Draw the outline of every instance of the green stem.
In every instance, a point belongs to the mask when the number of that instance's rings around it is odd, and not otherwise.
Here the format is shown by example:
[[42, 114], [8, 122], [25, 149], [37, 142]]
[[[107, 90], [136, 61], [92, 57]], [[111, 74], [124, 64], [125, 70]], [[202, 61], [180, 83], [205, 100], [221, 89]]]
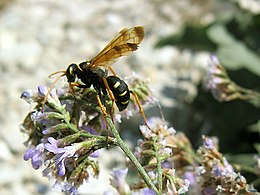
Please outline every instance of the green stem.
[[161, 159], [159, 155], [158, 154], [159, 150], [158, 152], [158, 144], [156, 144], [156, 140], [153, 140], [153, 145], [155, 152], [155, 157], [157, 162], [157, 166], [158, 178], [157, 176], [158, 184], [158, 195], [161, 195], [162, 193], [162, 170]]
[[252, 174], [256, 174], [255, 171], [256, 171], [254, 167], [244, 165], [235, 163], [233, 163], [231, 164], [235, 167], [234, 168], [240, 171], [246, 171]]
[[158, 191], [153, 182], [147, 173], [137, 159], [133, 154], [126, 144], [125, 143], [121, 138], [112, 121], [110, 117], [108, 116], [106, 116], [106, 120], [110, 128], [118, 143], [118, 145], [124, 152], [135, 166], [147, 185], [147, 186], [153, 190], [157, 193], [158, 193]]
[[76, 133], [80, 131], [78, 129], [74, 124], [70, 123], [69, 119], [63, 114], [65, 123], [67, 124], [70, 129]]
[[177, 192], [174, 182], [173, 178], [167, 174], [164, 176], [169, 180], [171, 188], [173, 192], [173, 194], [177, 194]]
[[241, 95], [241, 99], [244, 99], [249, 101], [249, 103], [250, 103], [257, 107], [260, 107], [260, 93], [259, 93], [256, 91], [244, 88], [237, 85], [236, 86]]

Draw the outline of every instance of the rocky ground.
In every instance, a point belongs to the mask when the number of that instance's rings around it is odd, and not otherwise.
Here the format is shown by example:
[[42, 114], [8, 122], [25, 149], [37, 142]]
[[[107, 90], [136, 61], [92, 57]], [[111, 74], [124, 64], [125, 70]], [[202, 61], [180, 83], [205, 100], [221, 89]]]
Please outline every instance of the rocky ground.
[[[46, 178], [42, 178], [41, 172], [32, 169], [30, 163], [23, 160], [23, 154], [25, 150], [23, 143], [26, 139], [19, 131], [19, 125], [32, 107], [19, 98], [24, 89], [36, 89], [39, 84], [50, 84], [49, 74], [58, 70], [65, 70], [68, 64], [73, 62], [78, 63], [95, 55], [121, 28], [144, 25], [146, 33], [146, 37], [137, 52], [128, 57], [119, 60], [113, 67], [118, 74], [122, 77], [134, 71], [145, 77], [149, 77], [155, 94], [164, 106], [171, 106], [175, 103], [171, 98], [162, 96], [160, 92], [164, 86], [174, 85], [176, 76], [184, 74], [187, 69], [193, 72], [191, 78], [194, 84], [202, 78], [198, 67], [204, 67], [207, 63], [208, 53], [200, 53], [195, 56], [187, 50], [181, 51], [171, 46], [160, 49], [154, 49], [154, 45], [161, 37], [177, 31], [185, 21], [190, 20], [201, 22], [208, 22], [213, 19], [214, 1], [192, 1], [186, 0], [180, 1], [138, 0], [115, 0], [99, 1], [95, 0], [55, 1], [42, 0], [38, 1], [26, 0], [15, 0], [2, 5], [0, 12], [0, 128], [0, 194], [8, 195], [17, 194], [21, 195], [40, 194], [61, 194], [51, 190], [51, 184]], [[109, 170], [107, 166], [112, 155], [120, 161], [125, 161], [120, 151], [103, 151], [100, 159], [102, 163], [100, 179], [91, 181], [79, 190], [84, 194], [102, 194], [108, 187]], [[187, 82], [182, 84], [183, 87], [189, 87], [192, 95], [196, 96], [196, 88]]]

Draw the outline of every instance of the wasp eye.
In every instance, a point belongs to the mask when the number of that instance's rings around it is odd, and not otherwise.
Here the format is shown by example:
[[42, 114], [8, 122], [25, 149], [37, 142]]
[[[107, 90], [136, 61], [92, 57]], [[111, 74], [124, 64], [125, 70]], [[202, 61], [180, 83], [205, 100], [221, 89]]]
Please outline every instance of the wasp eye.
[[76, 72], [78, 68], [76, 64], [72, 64], [70, 65], [69, 65], [66, 71], [66, 76], [68, 80], [68, 82], [74, 82], [76, 77]]

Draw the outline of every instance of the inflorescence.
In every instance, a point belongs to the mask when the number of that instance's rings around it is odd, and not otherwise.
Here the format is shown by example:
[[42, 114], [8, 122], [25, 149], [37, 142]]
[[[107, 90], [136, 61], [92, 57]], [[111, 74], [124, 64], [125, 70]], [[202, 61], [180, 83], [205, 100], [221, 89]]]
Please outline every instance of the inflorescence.
[[[25, 144], [27, 149], [24, 155], [24, 160], [31, 160], [32, 167], [36, 169], [43, 168], [42, 176], [55, 180], [54, 189], [76, 195], [79, 187], [91, 177], [98, 177], [100, 171], [98, 159], [100, 148], [108, 149], [112, 147], [120, 147], [130, 160], [127, 164], [129, 168], [121, 169], [116, 169], [112, 172], [110, 182], [117, 192], [106, 192], [106, 194], [130, 194], [135, 191], [141, 194], [182, 194], [188, 192], [207, 195], [220, 194], [256, 194], [255, 190], [251, 185], [247, 184], [246, 180], [241, 174], [236, 172], [232, 166], [219, 152], [216, 140], [209, 137], [203, 136], [203, 145], [195, 152], [188, 138], [182, 133], [178, 133], [165, 121], [156, 117], [148, 119], [148, 126], [142, 124], [139, 129], [143, 137], [139, 139], [133, 155], [117, 132], [113, 122], [120, 122], [122, 117], [128, 118], [138, 112], [138, 108], [135, 104], [133, 99], [132, 103], [124, 112], [116, 112], [112, 120], [109, 113], [112, 103], [108, 95], [101, 98], [109, 116], [104, 116], [96, 100], [96, 91], [91, 88], [84, 89], [75, 87], [73, 93], [68, 86], [58, 89], [53, 88], [47, 98], [46, 104], [42, 108], [42, 103], [48, 91], [47, 87], [39, 85], [38, 90], [25, 90], [20, 97], [35, 107], [28, 113], [20, 127], [21, 132], [29, 136]], [[147, 85], [147, 81], [135, 74], [125, 79], [130, 89], [136, 93], [142, 104], [153, 104], [158, 102]], [[126, 178], [129, 169], [137, 172], [134, 182], [129, 183]], [[214, 64], [219, 63], [213, 57]]]
[[221, 64], [219, 60], [216, 55], [211, 55], [209, 64], [208, 65], [208, 72], [205, 83], [207, 88], [210, 89], [214, 98], [221, 102], [223, 101], [227, 102], [238, 99], [244, 100], [258, 107], [260, 106], [260, 93], [256, 91], [244, 88], [238, 85], [230, 79], [225, 69]]

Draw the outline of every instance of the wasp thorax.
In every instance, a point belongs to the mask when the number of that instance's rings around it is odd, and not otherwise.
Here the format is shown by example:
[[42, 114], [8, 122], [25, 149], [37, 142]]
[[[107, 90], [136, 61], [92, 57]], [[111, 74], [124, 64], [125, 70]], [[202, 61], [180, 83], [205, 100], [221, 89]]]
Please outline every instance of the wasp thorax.
[[78, 67], [81, 71], [88, 68], [86, 67], [90, 64], [87, 62], [83, 62], [79, 64]]
[[69, 65], [66, 71], [66, 76], [68, 80], [68, 82], [74, 82], [76, 78], [76, 72], [78, 68], [79, 67], [75, 64], [70, 64], [72, 65]]

